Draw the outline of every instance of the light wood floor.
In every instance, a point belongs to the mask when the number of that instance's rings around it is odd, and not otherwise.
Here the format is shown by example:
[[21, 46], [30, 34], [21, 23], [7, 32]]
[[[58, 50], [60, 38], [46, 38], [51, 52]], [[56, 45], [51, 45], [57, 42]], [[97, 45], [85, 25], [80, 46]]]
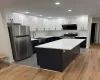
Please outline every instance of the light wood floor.
[[69, 66], [64, 72], [60, 73], [61, 72], [56, 72], [44, 70], [30, 67], [22, 65], [13, 64], [8, 67], [5, 68], [0, 70], [0, 80], [100, 80], [100, 45], [92, 45], [92, 46], [87, 54], [80, 54]]
[[8, 65], [9, 67], [9, 63], [0, 63], [0, 69], [3, 68], [7, 67]]

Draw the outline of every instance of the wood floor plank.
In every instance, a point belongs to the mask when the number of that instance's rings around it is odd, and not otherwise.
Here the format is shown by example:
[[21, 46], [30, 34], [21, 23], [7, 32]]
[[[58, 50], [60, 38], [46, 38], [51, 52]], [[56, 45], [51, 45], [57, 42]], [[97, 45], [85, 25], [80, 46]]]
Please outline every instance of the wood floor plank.
[[73, 61], [64, 71], [65, 72], [58, 72], [46, 70], [41, 69], [27, 66], [23, 65], [13, 64], [8, 67], [4, 68], [0, 70], [0, 80], [100, 80], [100, 45], [94, 44], [96, 45], [93, 45], [90, 47], [88, 52], [83, 54], [78, 55], [76, 59], [74, 60]]

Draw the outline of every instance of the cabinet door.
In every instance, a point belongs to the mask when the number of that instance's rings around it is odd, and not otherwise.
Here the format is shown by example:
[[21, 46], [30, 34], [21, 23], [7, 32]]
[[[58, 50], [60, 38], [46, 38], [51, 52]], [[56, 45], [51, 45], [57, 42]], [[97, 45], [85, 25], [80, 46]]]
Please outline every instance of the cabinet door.
[[84, 30], [87, 30], [88, 28], [88, 19], [87, 17], [85, 21], [84, 19]]
[[76, 18], [75, 19], [71, 19], [71, 24], [78, 24], [78, 22]]
[[38, 22], [37, 26], [39, 27], [37, 27], [39, 31], [43, 31], [43, 27], [44, 29], [43, 24], [43, 18], [39, 18], [38, 16]]
[[43, 22], [43, 27], [45, 30], [49, 30], [49, 20], [48, 19], [44, 19]]
[[63, 22], [63, 24], [68, 24], [69, 20], [68, 19], [64, 19]]
[[17, 13], [10, 13], [12, 14], [8, 14], [8, 22], [11, 22], [10, 19], [14, 20], [12, 22], [16, 23], [20, 23], [20, 21], [19, 14]]
[[49, 22], [49, 26], [48, 26], [50, 30], [56, 30], [55, 27], [55, 20], [54, 19], [50, 19]]
[[56, 30], [62, 30], [62, 25], [64, 24], [64, 20], [62, 19], [58, 19], [55, 21], [56, 25]]
[[29, 24], [30, 28], [30, 31], [36, 31], [36, 22], [34, 17], [29, 16], [29, 20], [30, 20]]
[[19, 14], [19, 20], [22, 25], [30, 26], [29, 25], [30, 21], [29, 16], [21, 14]]
[[87, 30], [88, 24], [88, 17], [79, 17], [78, 20], [78, 30]]
[[39, 21], [38, 17], [36, 17], [30, 16], [30, 20], [29, 25], [31, 27], [31, 31], [34, 31], [39, 30], [40, 24], [39, 26]]

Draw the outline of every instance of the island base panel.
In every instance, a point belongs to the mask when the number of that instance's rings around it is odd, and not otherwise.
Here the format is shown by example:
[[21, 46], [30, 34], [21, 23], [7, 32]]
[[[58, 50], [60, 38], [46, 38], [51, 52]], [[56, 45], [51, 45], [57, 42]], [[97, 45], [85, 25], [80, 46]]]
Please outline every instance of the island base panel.
[[62, 54], [62, 50], [49, 49], [41, 48], [36, 48], [37, 60], [38, 65], [42, 68], [52, 70], [58, 71], [62, 71], [62, 57], [61, 59]]
[[80, 45], [76, 46], [74, 49], [70, 50], [66, 50], [65, 53], [63, 50], [62, 57], [62, 70], [66, 69], [66, 68], [76, 57], [80, 52]]
[[72, 61], [80, 52], [80, 46], [79, 45], [77, 46], [72, 50], [64, 50], [52, 49], [40, 48], [36, 48], [37, 60], [38, 65], [42, 68], [52, 70], [63, 72], [66, 68]]

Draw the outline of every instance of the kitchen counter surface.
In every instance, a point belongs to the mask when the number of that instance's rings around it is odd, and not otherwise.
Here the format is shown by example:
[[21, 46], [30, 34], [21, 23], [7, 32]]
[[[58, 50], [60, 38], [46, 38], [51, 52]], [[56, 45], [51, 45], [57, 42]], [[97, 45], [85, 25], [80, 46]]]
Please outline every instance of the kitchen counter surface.
[[44, 37], [40, 37], [43, 38], [49, 38], [54, 36], [42, 36]]
[[75, 36], [78, 37], [88, 37], [86, 36]]
[[57, 37], [61, 37], [59, 36], [43, 36], [39, 37], [35, 37], [35, 39], [38, 38], [46, 38]]
[[67, 50], [71, 50], [84, 41], [86, 39], [63, 39], [59, 40], [48, 43], [37, 46], [35, 47], [38, 48], [45, 48], [58, 49]]
[[54, 36], [42, 36], [40, 37], [35, 37], [35, 39], [38, 38], [49, 38]]
[[31, 38], [31, 41], [37, 40], [39, 39]]

